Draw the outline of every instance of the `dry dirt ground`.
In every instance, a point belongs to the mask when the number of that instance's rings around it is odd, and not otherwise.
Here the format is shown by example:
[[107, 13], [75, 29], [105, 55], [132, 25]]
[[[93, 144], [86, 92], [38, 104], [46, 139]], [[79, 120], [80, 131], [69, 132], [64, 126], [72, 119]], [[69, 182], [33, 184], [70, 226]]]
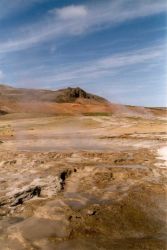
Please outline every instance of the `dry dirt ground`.
[[165, 186], [166, 180], [167, 147], [166, 140], [167, 120], [163, 117], [142, 117], [92, 116], [55, 116], [50, 117], [32, 116], [24, 114], [13, 114], [0, 117], [0, 250], [90, 250], [140, 250], [166, 250], [166, 190]]

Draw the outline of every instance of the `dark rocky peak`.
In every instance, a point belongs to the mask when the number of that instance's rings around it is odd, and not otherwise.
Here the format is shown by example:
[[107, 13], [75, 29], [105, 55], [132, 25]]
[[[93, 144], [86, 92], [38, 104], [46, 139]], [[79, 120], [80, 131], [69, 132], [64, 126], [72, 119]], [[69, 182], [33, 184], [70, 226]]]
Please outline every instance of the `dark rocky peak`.
[[78, 87], [74, 88], [69, 87], [66, 91], [67, 91], [67, 95], [70, 97], [75, 98], [89, 98], [89, 94], [87, 93], [82, 89]]

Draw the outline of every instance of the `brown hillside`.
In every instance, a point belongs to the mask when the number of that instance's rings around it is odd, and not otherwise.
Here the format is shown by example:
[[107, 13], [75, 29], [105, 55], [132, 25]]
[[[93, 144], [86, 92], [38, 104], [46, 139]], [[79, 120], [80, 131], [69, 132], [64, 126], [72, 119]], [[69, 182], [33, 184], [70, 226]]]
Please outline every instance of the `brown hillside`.
[[160, 115], [165, 113], [167, 109], [159, 109], [139, 107], [114, 104], [99, 96], [92, 94], [88, 93], [79, 87], [75, 88], [67, 88], [54, 91], [50, 90], [32, 89], [19, 88], [15, 88], [5, 85], [0, 85], [0, 115], [4, 115], [10, 113], [34, 113], [57, 114], [84, 114], [86, 115], [91, 114], [98, 115], [121, 114], [125, 114], [129, 116], [141, 116]]

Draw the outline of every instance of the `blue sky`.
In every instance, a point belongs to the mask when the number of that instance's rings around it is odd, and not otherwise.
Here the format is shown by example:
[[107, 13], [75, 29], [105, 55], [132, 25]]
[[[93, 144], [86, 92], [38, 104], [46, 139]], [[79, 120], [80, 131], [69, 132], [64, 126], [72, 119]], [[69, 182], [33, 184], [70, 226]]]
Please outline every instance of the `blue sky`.
[[19, 87], [59, 89], [69, 86], [78, 86], [90, 92], [98, 94], [107, 98], [112, 102], [135, 105], [148, 106], [166, 106], [167, 102], [166, 70], [167, 14], [167, 0], [75, 0], [0, 0], [0, 82]]

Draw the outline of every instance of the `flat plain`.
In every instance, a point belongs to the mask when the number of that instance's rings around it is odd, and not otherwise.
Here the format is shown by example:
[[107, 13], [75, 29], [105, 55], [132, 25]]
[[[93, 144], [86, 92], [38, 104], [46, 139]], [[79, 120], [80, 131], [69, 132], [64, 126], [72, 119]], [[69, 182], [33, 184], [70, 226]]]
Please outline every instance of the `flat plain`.
[[147, 115], [140, 116], [91, 114], [87, 115], [49, 115], [15, 114], [1, 115], [0, 124], [0, 240], [1, 249], [19, 250], [42, 249], [46, 250], [59, 249], [83, 250], [104, 249], [135, 249], [151, 249], [166, 249], [165, 233], [166, 223], [166, 164], [167, 160], [166, 149], [166, 125], [167, 121], [164, 115]]

